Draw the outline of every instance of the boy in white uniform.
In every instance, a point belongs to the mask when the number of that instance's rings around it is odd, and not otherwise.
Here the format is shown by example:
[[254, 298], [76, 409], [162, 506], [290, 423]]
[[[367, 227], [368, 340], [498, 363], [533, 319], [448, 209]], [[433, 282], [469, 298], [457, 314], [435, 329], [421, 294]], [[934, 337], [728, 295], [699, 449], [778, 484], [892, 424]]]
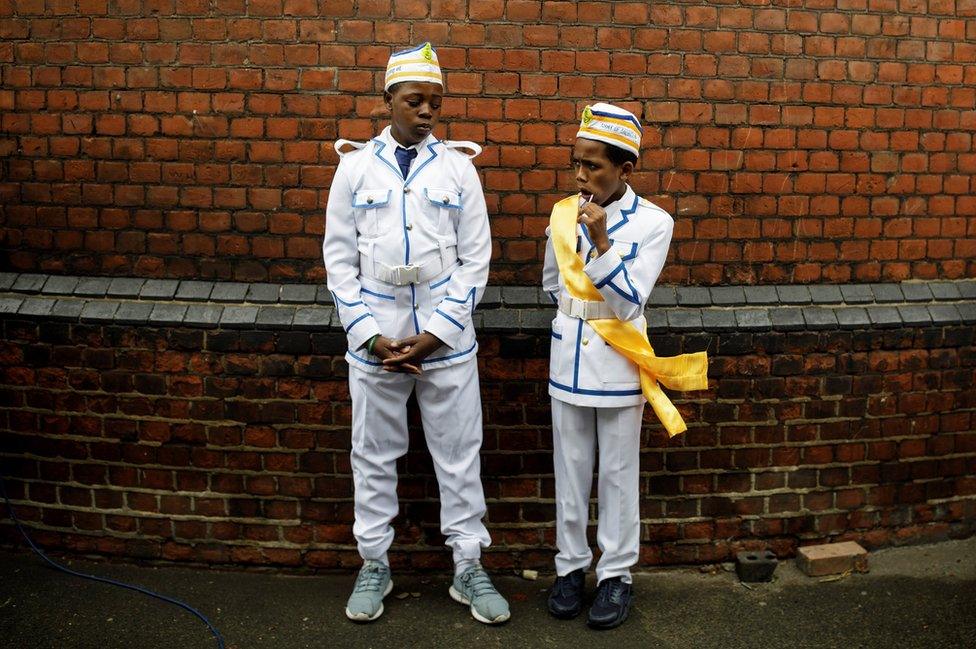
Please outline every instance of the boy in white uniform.
[[369, 143], [336, 142], [341, 159], [329, 192], [323, 254], [336, 309], [348, 339], [349, 384], [352, 401], [352, 467], [354, 479], [354, 534], [364, 563], [346, 607], [346, 616], [355, 621], [373, 621], [383, 613], [383, 599], [392, 589], [387, 553], [394, 535], [391, 522], [398, 512], [396, 461], [408, 451], [406, 399], [416, 389], [424, 431], [440, 489], [441, 529], [454, 553], [455, 577], [449, 594], [469, 607], [474, 618], [486, 623], [504, 622], [510, 616], [507, 601], [496, 591], [480, 563], [481, 550], [491, 543], [482, 519], [486, 511], [480, 475], [482, 416], [472, 315], [487, 281], [491, 244], [486, 207], [478, 174], [462, 148], [480, 152], [477, 144], [441, 142], [432, 133], [441, 108], [443, 83], [435, 51], [429, 43], [392, 55], [387, 66], [384, 99], [391, 112], [391, 124]]
[[[699, 375], [690, 380], [681, 364], [679, 386], [642, 368], [676, 359], [656, 359], [647, 341], [644, 306], [665, 263], [673, 229], [673, 218], [664, 210], [637, 196], [626, 182], [637, 162], [641, 138], [641, 124], [631, 112], [602, 102], [585, 108], [572, 155], [580, 196], [557, 202], [549, 230], [542, 285], [559, 308], [552, 326], [549, 391], [552, 401], [557, 517], [557, 578], [547, 603], [551, 614], [559, 618], [574, 618], [582, 610], [585, 572], [593, 558], [587, 542], [588, 505], [597, 445], [599, 449], [598, 509], [599, 513], [597, 541], [602, 553], [596, 569], [599, 591], [587, 617], [589, 626], [600, 629], [613, 628], [626, 620], [632, 599], [630, 568], [637, 563], [639, 551], [639, 459], [641, 426], [645, 395], [658, 390], [655, 377], [670, 387], [702, 389], [703, 356], [690, 359]], [[652, 404], [658, 413], [660, 393], [652, 395]], [[633, 359], [643, 354], [641, 369]], [[675, 366], [671, 363], [663, 372], [670, 374]], [[668, 432], [684, 430], [676, 424]]]

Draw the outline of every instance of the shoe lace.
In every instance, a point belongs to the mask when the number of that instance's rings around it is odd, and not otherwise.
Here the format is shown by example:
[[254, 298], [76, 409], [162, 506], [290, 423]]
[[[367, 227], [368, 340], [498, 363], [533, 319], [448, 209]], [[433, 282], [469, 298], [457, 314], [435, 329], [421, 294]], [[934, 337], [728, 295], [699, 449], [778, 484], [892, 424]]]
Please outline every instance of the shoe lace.
[[470, 591], [473, 597], [479, 597], [483, 595], [498, 594], [488, 575], [481, 567], [475, 567], [466, 572], [461, 579]]
[[601, 603], [609, 603], [615, 605], [620, 604], [625, 588], [625, 586], [622, 581], [614, 580], [609, 580], [600, 585], [597, 598]]
[[554, 587], [555, 592], [558, 597], [570, 596], [575, 590], [572, 580], [569, 576], [564, 576], [562, 577], [557, 577]]
[[361, 569], [354, 587], [354, 592], [359, 593], [374, 592], [379, 590], [382, 582], [385, 570], [379, 565], [366, 565]]

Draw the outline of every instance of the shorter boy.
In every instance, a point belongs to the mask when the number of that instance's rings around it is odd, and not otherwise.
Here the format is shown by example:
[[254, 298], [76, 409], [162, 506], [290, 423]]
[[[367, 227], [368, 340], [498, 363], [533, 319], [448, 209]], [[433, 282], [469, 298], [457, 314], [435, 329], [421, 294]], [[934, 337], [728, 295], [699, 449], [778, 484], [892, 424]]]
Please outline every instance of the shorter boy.
[[585, 572], [593, 558], [587, 540], [588, 507], [597, 445], [599, 449], [598, 514], [597, 542], [603, 554], [597, 565], [598, 592], [587, 617], [589, 626], [599, 629], [615, 628], [627, 618], [632, 599], [631, 569], [639, 557], [639, 469], [640, 435], [645, 396], [673, 435], [685, 429], [680, 417], [656, 382], [678, 389], [706, 388], [704, 353], [666, 359], [656, 358], [647, 340], [644, 307], [666, 260], [674, 223], [672, 217], [664, 210], [637, 196], [627, 182], [637, 164], [642, 126], [632, 113], [610, 104], [600, 103], [585, 108], [571, 157], [580, 194], [561, 201], [552, 209], [542, 284], [559, 308], [552, 326], [549, 391], [552, 401], [557, 522], [557, 577], [548, 600], [549, 613], [558, 618], [573, 618], [582, 611]]

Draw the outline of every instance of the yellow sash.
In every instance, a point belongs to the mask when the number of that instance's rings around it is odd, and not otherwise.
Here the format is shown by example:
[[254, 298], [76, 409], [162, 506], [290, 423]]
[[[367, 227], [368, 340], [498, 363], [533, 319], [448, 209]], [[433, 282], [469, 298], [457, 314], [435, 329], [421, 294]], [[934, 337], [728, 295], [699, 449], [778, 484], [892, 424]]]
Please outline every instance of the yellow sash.
[[[658, 381], [669, 389], [683, 391], [707, 389], [707, 352], [699, 352], [671, 357], [656, 357], [645, 332], [640, 331], [631, 324], [615, 319], [597, 319], [586, 321], [610, 346], [639, 366], [642, 392], [671, 437], [687, 430], [686, 425], [677, 409], [660, 387]], [[573, 298], [591, 301], [603, 301], [603, 297], [583, 271], [584, 263], [576, 251], [576, 239], [579, 198], [575, 195], [556, 203], [551, 214], [551, 233], [556, 260], [566, 288]]]

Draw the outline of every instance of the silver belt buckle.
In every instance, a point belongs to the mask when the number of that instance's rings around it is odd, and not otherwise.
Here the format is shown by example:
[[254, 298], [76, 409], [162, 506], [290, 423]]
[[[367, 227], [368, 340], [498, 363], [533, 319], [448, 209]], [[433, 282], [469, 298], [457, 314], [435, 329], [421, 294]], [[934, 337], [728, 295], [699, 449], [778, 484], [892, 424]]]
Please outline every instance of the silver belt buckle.
[[404, 286], [410, 284], [414, 284], [419, 282], [419, 275], [420, 267], [412, 264], [394, 267], [395, 284], [399, 286]]

